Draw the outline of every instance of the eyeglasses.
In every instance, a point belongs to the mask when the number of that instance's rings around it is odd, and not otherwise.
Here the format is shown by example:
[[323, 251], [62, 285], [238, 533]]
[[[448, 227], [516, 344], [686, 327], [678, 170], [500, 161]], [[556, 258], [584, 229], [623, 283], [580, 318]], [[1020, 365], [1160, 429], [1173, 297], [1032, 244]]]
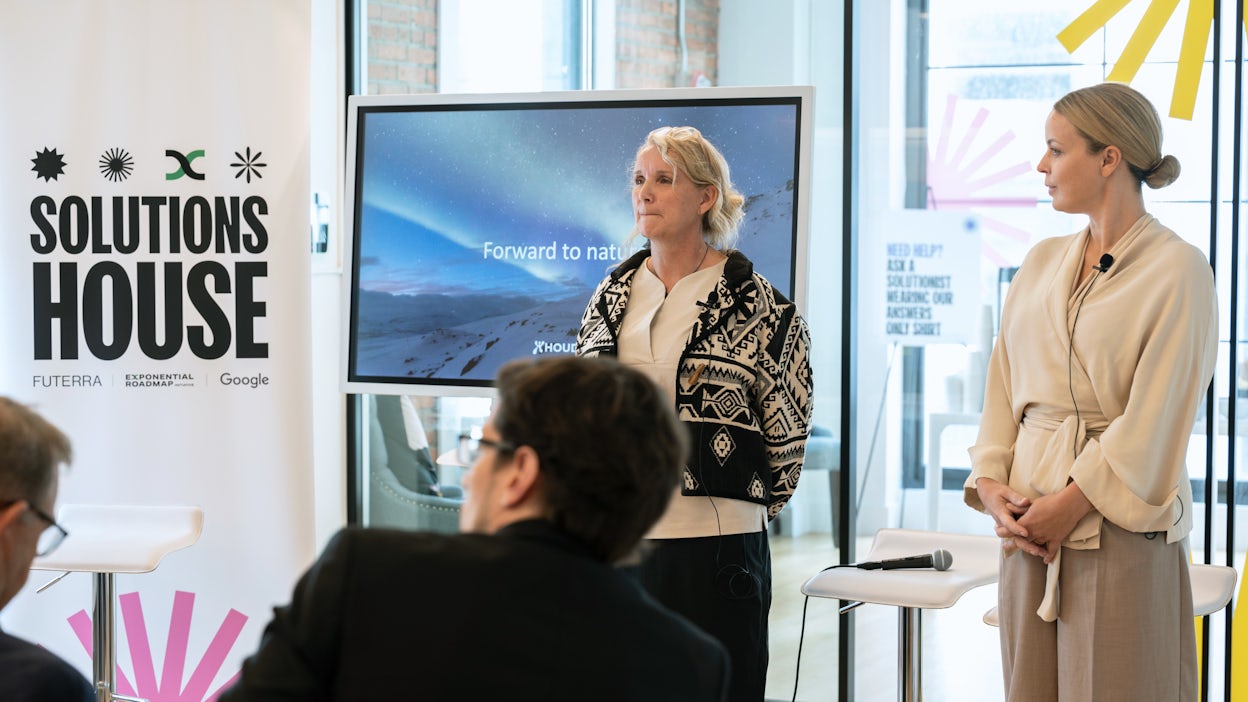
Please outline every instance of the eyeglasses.
[[492, 440], [467, 434], [460, 434], [458, 440], [456, 458], [459, 463], [465, 466], [471, 466], [475, 464], [480, 455], [482, 447], [490, 448], [500, 452], [513, 452], [517, 447], [509, 442]]
[[[40, 533], [36, 546], [36, 556], [43, 557], [48, 555], [57, 549], [68, 535], [68, 531], [56, 522], [54, 518], [28, 501], [27, 506], [30, 512], [49, 525]], [[17, 501], [9, 501], [1, 504], [0, 508], [8, 507]]]
[[29, 505], [29, 510], [49, 525], [41, 533], [37, 543], [36, 555], [40, 557], [47, 556], [58, 548], [68, 535], [68, 531], [58, 524], [53, 517], [33, 505]]

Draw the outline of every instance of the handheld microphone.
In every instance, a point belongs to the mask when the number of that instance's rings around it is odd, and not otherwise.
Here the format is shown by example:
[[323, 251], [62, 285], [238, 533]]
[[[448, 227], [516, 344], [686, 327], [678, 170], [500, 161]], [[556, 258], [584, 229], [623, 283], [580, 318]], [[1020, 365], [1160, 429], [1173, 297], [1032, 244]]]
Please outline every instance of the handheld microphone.
[[1114, 258], [1110, 254], [1106, 253], [1100, 257], [1098, 265], [1094, 266], [1095, 269], [1103, 273], [1107, 271], [1111, 267], [1114, 262]]
[[873, 570], [885, 570], [919, 568], [933, 568], [938, 571], [946, 571], [952, 564], [952, 556], [946, 549], [940, 549], [928, 554], [866, 562], [855, 565], [858, 569]]

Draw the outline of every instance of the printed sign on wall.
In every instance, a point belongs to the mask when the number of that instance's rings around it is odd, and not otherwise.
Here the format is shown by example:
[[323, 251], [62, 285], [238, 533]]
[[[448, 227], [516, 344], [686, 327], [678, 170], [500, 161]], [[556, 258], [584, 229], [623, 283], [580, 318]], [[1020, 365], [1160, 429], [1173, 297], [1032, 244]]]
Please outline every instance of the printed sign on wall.
[[978, 221], [968, 213], [907, 209], [888, 213], [880, 237], [875, 240], [884, 248], [885, 282], [883, 319], [885, 335], [888, 340], [907, 345], [923, 345], [931, 343], [969, 343], [973, 338], [980, 318], [979, 279], [980, 242]]
[[[168, 556], [155, 572], [117, 578], [123, 598], [116, 652], [122, 669], [117, 692], [153, 699], [212, 700], [258, 643], [261, 628], [314, 554], [312, 511], [308, 247], [310, 6], [306, 0], [159, 0], [104, 3], [81, 0], [48, 0], [7, 6], [0, 28], [0, 81], [8, 95], [0, 122], [0, 392], [34, 406], [69, 435], [75, 447], [75, 464], [62, 478], [59, 502], [116, 505], [196, 505], [204, 510], [204, 532], [196, 545]], [[25, 590], [3, 612], [5, 630], [50, 648], [90, 675], [90, 658], [79, 635], [89, 629], [90, 575], [75, 573], [38, 596], [32, 591], [52, 576], [36, 572]]]

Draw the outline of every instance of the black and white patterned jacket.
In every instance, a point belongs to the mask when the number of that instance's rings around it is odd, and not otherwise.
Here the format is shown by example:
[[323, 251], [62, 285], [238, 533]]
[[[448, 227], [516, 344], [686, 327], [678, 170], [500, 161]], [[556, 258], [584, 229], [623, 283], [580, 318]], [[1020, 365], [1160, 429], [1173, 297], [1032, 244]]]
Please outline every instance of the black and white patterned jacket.
[[[752, 269], [753, 265], [742, 253], [730, 251], [723, 275], [704, 303], [678, 364], [676, 393], [678, 417], [689, 428], [693, 451], [684, 473], [682, 494], [726, 497], [767, 505], [769, 519], [774, 518], [791, 498], [799, 478], [811, 423], [813, 385], [809, 353], [809, 331], [795, 306]], [[582, 317], [576, 349], [578, 355], [618, 355], [618, 337], [635, 274], [651, 252], [645, 248], [622, 263], [600, 283]]]

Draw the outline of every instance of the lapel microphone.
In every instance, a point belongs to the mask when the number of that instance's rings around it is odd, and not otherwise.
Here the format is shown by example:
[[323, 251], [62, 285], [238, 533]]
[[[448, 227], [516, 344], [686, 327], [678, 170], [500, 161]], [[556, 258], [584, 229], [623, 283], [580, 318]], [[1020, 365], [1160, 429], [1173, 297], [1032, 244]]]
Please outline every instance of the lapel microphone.
[[[1074, 331], [1083, 303], [1095, 282], [1095, 276], [1081, 295], [1071, 326], [1068, 350], [1068, 386], [1077, 422], [1080, 421], [1080, 414], [1073, 386], [1073, 375], [1072, 364]], [[1098, 265], [1092, 266], [1098, 275], [1107, 271], [1114, 264], [1114, 259], [1109, 253], [1103, 253], [1099, 260]], [[1072, 443], [1072, 455], [1075, 460], [1078, 456], [1078, 447]]]

